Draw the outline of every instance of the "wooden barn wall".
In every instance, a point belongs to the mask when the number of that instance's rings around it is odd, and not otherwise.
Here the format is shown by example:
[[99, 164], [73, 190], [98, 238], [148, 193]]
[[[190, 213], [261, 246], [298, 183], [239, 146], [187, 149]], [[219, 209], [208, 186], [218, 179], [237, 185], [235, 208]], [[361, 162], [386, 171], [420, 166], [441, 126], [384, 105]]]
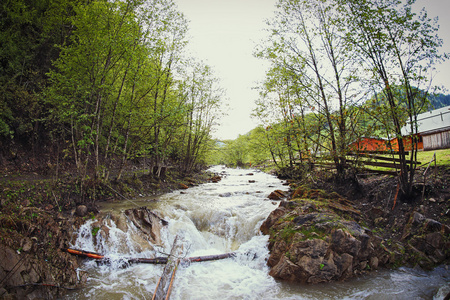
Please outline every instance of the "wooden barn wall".
[[423, 136], [423, 138], [424, 150], [428, 150], [443, 149], [450, 148], [450, 131], [443, 131], [445, 132], [441, 132], [429, 135]]

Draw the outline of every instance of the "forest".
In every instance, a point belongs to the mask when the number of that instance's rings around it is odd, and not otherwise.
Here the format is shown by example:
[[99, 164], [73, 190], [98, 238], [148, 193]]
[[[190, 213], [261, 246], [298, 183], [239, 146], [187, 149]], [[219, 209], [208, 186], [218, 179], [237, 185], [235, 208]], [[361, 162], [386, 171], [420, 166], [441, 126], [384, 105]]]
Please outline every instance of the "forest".
[[111, 173], [119, 180], [126, 166], [140, 164], [141, 168], [159, 171], [162, 166], [175, 166], [182, 172], [187, 174], [205, 165], [206, 154], [212, 143], [211, 132], [221, 114], [221, 103], [224, 92], [210, 67], [185, 53], [187, 22], [173, 2], [168, 0], [136, 1], [23, 0], [19, 1], [3, 1], [1, 5], [0, 100], [0, 140], [3, 158], [14, 161], [27, 152], [36, 164], [41, 163], [51, 166], [51, 172], [57, 172], [66, 163], [75, 167], [78, 178], [94, 177], [108, 179]]
[[226, 94], [210, 66], [186, 53], [188, 22], [172, 0], [131, 1], [21, 0], [1, 3], [1, 53], [0, 140], [2, 144], [2, 161], [16, 162], [24, 152], [33, 159], [29, 162], [45, 165], [46, 171], [56, 174], [68, 164], [75, 167], [78, 178], [120, 178], [126, 168], [147, 169], [159, 176], [161, 168], [172, 167], [186, 175], [209, 164], [221, 163], [238, 166], [270, 162], [277, 168], [293, 167], [296, 162], [307, 163], [325, 154], [336, 165], [337, 177], [345, 178], [344, 158], [350, 143], [363, 136], [394, 137], [399, 139], [402, 191], [410, 192], [414, 175], [406, 165], [415, 158], [415, 148], [407, 154], [400, 129], [408, 123], [413, 133], [417, 126], [414, 118], [421, 112], [448, 105], [449, 99], [431, 82], [434, 66], [448, 58], [448, 54], [438, 52], [443, 42], [437, 35], [438, 23], [428, 17], [424, 9], [418, 14], [412, 12], [413, 1], [386, 0], [382, 1], [341, 0], [279, 1], [273, 19], [267, 21], [267, 38], [255, 47], [254, 56], [271, 63], [265, 80], [257, 84], [259, 95], [253, 116], [261, 125], [233, 141], [220, 141], [213, 139], [212, 134], [225, 110], [223, 104]]

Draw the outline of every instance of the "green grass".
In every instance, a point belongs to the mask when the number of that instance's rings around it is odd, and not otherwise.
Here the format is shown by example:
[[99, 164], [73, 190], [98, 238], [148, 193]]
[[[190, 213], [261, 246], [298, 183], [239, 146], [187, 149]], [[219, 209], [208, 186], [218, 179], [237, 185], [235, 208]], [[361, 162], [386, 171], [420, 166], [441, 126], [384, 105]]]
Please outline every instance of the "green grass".
[[[428, 164], [432, 159], [435, 152], [436, 154], [436, 165], [439, 166], [450, 166], [450, 149], [439, 149], [441, 150], [422, 151], [418, 152], [417, 155], [417, 160], [423, 164]], [[432, 166], [434, 166], [434, 162], [433, 161]]]
[[[436, 165], [439, 166], [445, 166], [450, 167], [450, 149], [439, 149], [441, 150], [419, 151], [417, 153], [417, 161], [419, 162], [419, 166], [426, 168], [433, 157], [434, 153], [436, 153]], [[365, 166], [369, 170], [383, 170], [388, 171], [393, 169], [383, 167], [369, 166]], [[276, 167], [272, 162], [263, 170], [267, 172], [273, 169], [276, 169]], [[391, 157], [390, 155], [384, 154], [377, 154], [380, 156]], [[432, 162], [431, 167], [434, 167], [435, 162]], [[406, 157], [409, 158], [409, 156]]]
[[[441, 150], [419, 151], [417, 153], [417, 161], [419, 162], [419, 166], [425, 168], [428, 166], [434, 155], [436, 152], [436, 162], [433, 161], [431, 164], [431, 167], [438, 166], [445, 166], [450, 167], [450, 149], [439, 149]], [[366, 166], [366, 170], [373, 170], [375, 171], [380, 170], [385, 171], [394, 170], [389, 168], [383, 167], [370, 166]], [[390, 155], [379, 155], [381, 156], [390, 157]], [[409, 156], [406, 157], [409, 158]]]

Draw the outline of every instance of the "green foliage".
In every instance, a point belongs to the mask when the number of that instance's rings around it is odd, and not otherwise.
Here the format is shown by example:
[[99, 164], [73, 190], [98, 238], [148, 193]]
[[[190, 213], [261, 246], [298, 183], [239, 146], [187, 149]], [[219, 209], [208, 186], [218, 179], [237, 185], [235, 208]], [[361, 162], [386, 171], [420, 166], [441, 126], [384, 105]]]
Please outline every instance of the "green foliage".
[[[442, 42], [436, 35], [437, 26], [422, 13], [416, 17], [410, 10], [412, 1], [400, 8], [398, 1], [333, 0], [279, 1], [276, 17], [268, 22], [271, 35], [255, 55], [272, 63], [265, 80], [259, 86], [260, 95], [254, 115], [263, 124], [248, 133], [218, 146], [211, 138], [211, 133], [222, 113], [219, 106], [225, 94], [210, 67], [185, 56], [187, 22], [172, 0], [122, 1], [39, 0], [33, 1], [5, 0], [0, 5], [0, 141], [9, 145], [23, 140], [33, 145], [59, 145], [58, 151], [75, 164], [83, 181], [79, 188], [82, 193], [88, 180], [88, 169], [94, 169], [98, 179], [115, 172], [119, 178], [129, 162], [138, 162], [149, 167], [176, 164], [182, 172], [189, 172], [211, 162], [239, 166], [265, 163], [269, 160], [278, 167], [307, 166], [324, 153], [340, 167], [349, 144], [361, 136], [400, 136], [400, 128], [428, 106], [428, 101], [433, 93], [420, 88], [429, 84], [427, 74], [435, 63], [448, 57], [437, 52]], [[343, 175], [343, 168], [338, 168], [338, 175]], [[415, 174], [409, 174], [411, 183]]]
[[58, 152], [75, 164], [82, 182], [78, 192], [83, 193], [89, 181], [89, 170], [94, 170], [97, 178], [105, 177], [113, 172], [120, 177], [128, 162], [144, 161], [152, 167], [174, 163], [184, 172], [189, 172], [206, 163], [207, 152], [212, 148], [211, 133], [221, 114], [220, 106], [224, 93], [210, 68], [185, 56], [187, 22], [171, 0], [129, 1], [94, 1], [62, 0], [8, 1], [0, 3], [0, 42], [2, 46], [0, 50], [0, 140], [11, 147], [15, 141], [23, 141], [44, 147], [49, 144], [58, 146]]
[[247, 149], [250, 163], [258, 165], [265, 164], [270, 158], [269, 144], [267, 142], [265, 129], [261, 125], [251, 130], [248, 136], [249, 140], [248, 141]]
[[[347, 144], [354, 139], [354, 124], [356, 120], [352, 108], [361, 99], [358, 78], [359, 74], [356, 62], [350, 57], [349, 44], [346, 40], [340, 38], [338, 32], [342, 30], [337, 22], [335, 3], [311, 0], [309, 1], [284, 1], [279, 3], [276, 17], [268, 22], [271, 32], [265, 44], [255, 55], [270, 61], [272, 66], [260, 88], [260, 99], [256, 115], [270, 128], [278, 130], [270, 135], [276, 137], [272, 152], [273, 160], [279, 165], [292, 167], [297, 160], [304, 161], [320, 152], [327, 152], [338, 167], [338, 176], [343, 172], [341, 157], [346, 150]], [[315, 119], [311, 124], [311, 116]]]
[[269, 145], [267, 143], [266, 134], [264, 128], [258, 126], [246, 134], [240, 135], [234, 140], [228, 140], [217, 142], [214, 152], [214, 160], [210, 160], [210, 163], [221, 164], [237, 167], [246, 167], [255, 165], [262, 166], [270, 159]]
[[232, 166], [239, 167], [243, 167], [249, 162], [248, 151], [247, 152], [248, 146], [249, 138], [247, 134], [245, 135], [241, 135], [235, 140], [229, 141], [224, 141], [226, 147], [223, 147], [224, 159], [227, 165]]
[[98, 233], [100, 229], [100, 227], [93, 227], [91, 233], [93, 234], [91, 235], [95, 237]]
[[211, 68], [201, 63], [192, 62], [189, 68], [186, 69], [185, 78], [179, 87], [180, 93], [184, 95], [183, 100], [183, 110], [184, 114], [182, 116], [185, 121], [186, 126], [179, 131], [182, 135], [179, 137], [181, 145], [185, 145], [179, 151], [179, 156], [184, 157], [181, 161], [182, 171], [187, 173], [195, 169], [197, 165], [205, 165], [207, 161], [208, 152], [215, 148], [214, 142], [210, 137], [213, 128], [221, 114], [220, 105], [220, 101], [224, 94], [223, 89], [219, 87], [219, 82], [214, 76]]
[[47, 0], [25, 1], [21, 0], [13, 1], [7, 0], [0, 3], [0, 45], [0, 111], [0, 140], [7, 142], [14, 140], [33, 145], [44, 144], [37, 139], [42, 136], [49, 138], [42, 121], [46, 114], [47, 109], [40, 99], [39, 94], [48, 82], [45, 74], [51, 66], [51, 60], [56, 58], [59, 52], [58, 46], [64, 43], [70, 31], [69, 19], [73, 14], [73, 8], [79, 0]]

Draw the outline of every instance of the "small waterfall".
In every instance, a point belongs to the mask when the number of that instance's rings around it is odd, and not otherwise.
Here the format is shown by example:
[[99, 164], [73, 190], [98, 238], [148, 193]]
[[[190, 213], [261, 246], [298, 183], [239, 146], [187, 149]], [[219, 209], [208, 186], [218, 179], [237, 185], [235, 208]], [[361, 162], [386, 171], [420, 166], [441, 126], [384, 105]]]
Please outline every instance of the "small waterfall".
[[[119, 228], [116, 223], [107, 216], [106, 218], [101, 220], [100, 222], [96, 220], [90, 220], [81, 226], [78, 233], [78, 237], [73, 245], [74, 248], [81, 249], [88, 251], [97, 252], [101, 253], [109, 257], [120, 256], [134, 257], [138, 256], [143, 257], [148, 257], [154, 254], [154, 249], [157, 245], [150, 244], [148, 240], [132, 222], [129, 222], [126, 227]], [[99, 223], [102, 225], [99, 227]]]
[[[267, 196], [275, 189], [287, 190], [280, 180], [270, 175], [254, 170], [229, 169], [215, 166], [211, 171], [226, 174], [219, 183], [208, 183], [182, 191], [177, 191], [161, 196], [159, 201], [147, 201], [150, 199], [135, 199], [127, 208], [126, 203], [112, 204], [103, 206], [104, 217], [87, 221], [80, 229], [73, 247], [106, 255], [113, 262], [108, 265], [98, 265], [93, 261], [87, 261], [83, 268], [90, 274], [87, 287], [68, 296], [72, 299], [150, 299], [163, 269], [164, 265], [134, 264], [124, 268], [123, 257], [140, 258], [151, 258], [165, 255], [170, 252], [172, 242], [177, 234], [184, 242], [183, 256], [189, 257], [236, 252], [236, 257], [221, 260], [187, 264], [183, 264], [177, 272], [171, 299], [355, 299], [375, 297], [401, 299], [398, 295], [407, 295], [413, 298], [424, 290], [423, 295], [435, 295], [439, 287], [449, 282], [449, 270], [440, 270], [424, 275], [408, 269], [397, 271], [380, 271], [374, 276], [362, 277], [348, 282], [314, 286], [303, 286], [278, 282], [268, 275], [269, 270], [266, 263], [269, 254], [267, 249], [268, 237], [260, 234], [259, 227], [272, 210], [276, 208], [279, 203], [268, 200]], [[156, 244], [130, 221], [125, 216], [121, 210], [138, 206], [146, 206], [160, 215], [169, 224], [162, 227], [160, 234], [160, 244]], [[396, 289], [403, 292], [397, 295]], [[397, 278], [406, 278], [403, 282]], [[395, 287], [391, 284], [395, 280]]]

